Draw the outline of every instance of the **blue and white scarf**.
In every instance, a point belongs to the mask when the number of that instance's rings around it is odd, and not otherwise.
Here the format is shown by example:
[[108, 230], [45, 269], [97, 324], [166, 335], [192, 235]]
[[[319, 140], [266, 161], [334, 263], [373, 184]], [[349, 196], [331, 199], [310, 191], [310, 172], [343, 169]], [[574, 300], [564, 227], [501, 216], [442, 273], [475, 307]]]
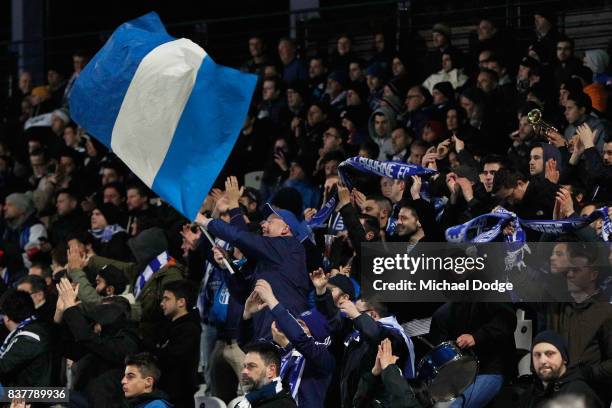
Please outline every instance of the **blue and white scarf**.
[[396, 331], [401, 335], [405, 342], [408, 350], [409, 355], [402, 370], [403, 377], [408, 379], [415, 378], [415, 354], [414, 345], [410, 338], [406, 334], [402, 327], [399, 324], [394, 316], [389, 316], [381, 319], [376, 322], [381, 325], [390, 330]]
[[[343, 161], [338, 167], [338, 173], [342, 183], [350, 189], [353, 189], [353, 184], [348, 175], [347, 169], [352, 168], [365, 173], [395, 179], [406, 179], [414, 175], [429, 175], [437, 173], [436, 171], [413, 164], [391, 161], [380, 161], [362, 157], [356, 156]], [[336, 206], [338, 196], [334, 195], [328, 201], [316, 214], [308, 224], [310, 228], [317, 228], [324, 224], [332, 213]], [[387, 230], [389, 231], [389, 226], [395, 223], [390, 219]]]
[[288, 385], [293, 398], [299, 405], [298, 396], [299, 388], [306, 363], [304, 356], [294, 348], [283, 356], [281, 360], [280, 376]]
[[506, 237], [506, 242], [523, 242], [527, 239], [521, 227], [544, 233], [559, 234], [570, 232], [583, 228], [599, 218], [604, 219], [601, 234], [602, 241], [609, 242], [612, 235], [612, 224], [608, 215], [608, 208], [604, 207], [597, 209], [587, 217], [561, 220], [524, 220], [518, 217], [513, 213], [499, 207], [491, 213], [481, 215], [465, 223], [448, 228], [445, 233], [447, 241], [458, 243], [465, 242], [482, 243], [495, 241], [502, 232], [503, 228], [509, 221], [513, 223], [515, 228], [515, 234], [511, 237]]
[[258, 389], [250, 391], [246, 394], [245, 399], [240, 402], [237, 406], [237, 408], [250, 408], [254, 404], [261, 400], [268, 399], [282, 392], [283, 388], [282, 382], [280, 377], [276, 377], [268, 384]]
[[115, 225], [110, 225], [102, 229], [90, 229], [89, 231], [91, 235], [95, 238], [99, 240], [103, 243], [106, 243], [110, 241], [114, 235], [120, 232], [125, 232], [126, 230], [118, 224], [113, 224]]
[[165, 251], [150, 262], [141, 274], [138, 276], [135, 287], [135, 296], [137, 299], [142, 290], [153, 275], [170, 262], [174, 259]]
[[[16, 337], [19, 336], [23, 329], [27, 326], [35, 321], [36, 317], [33, 315], [22, 321], [18, 325], [6, 338], [4, 342], [0, 348], [0, 359], [4, 357], [5, 355], [10, 349]], [[28, 332], [30, 336], [37, 336], [33, 333], [30, 333]]]

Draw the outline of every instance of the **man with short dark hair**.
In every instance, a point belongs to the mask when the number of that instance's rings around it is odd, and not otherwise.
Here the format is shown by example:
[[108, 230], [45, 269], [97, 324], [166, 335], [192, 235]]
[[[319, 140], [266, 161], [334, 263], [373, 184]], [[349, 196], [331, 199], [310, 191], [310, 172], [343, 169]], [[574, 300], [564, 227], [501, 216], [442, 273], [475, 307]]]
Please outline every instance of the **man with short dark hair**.
[[36, 309], [35, 314], [39, 321], [50, 324], [53, 322], [53, 318], [55, 311], [55, 306], [53, 301], [47, 301], [47, 286], [44, 278], [34, 275], [28, 275], [17, 281], [17, 289], [29, 293], [33, 301], [35, 309]]
[[50, 243], [54, 246], [61, 242], [65, 242], [70, 233], [82, 231], [87, 231], [90, 225], [90, 222], [79, 206], [79, 200], [77, 194], [73, 191], [69, 189], [63, 189], [56, 192], [55, 200], [57, 212], [57, 217], [51, 223], [49, 230], [49, 235]]
[[31, 295], [24, 291], [9, 289], [0, 300], [0, 308], [3, 314], [4, 324], [9, 332], [0, 349], [0, 383], [5, 386], [34, 387], [41, 387], [48, 386], [51, 380], [51, 361], [50, 357], [48, 333], [35, 317], [36, 311]]
[[[591, 114], [592, 110], [592, 105], [590, 97], [582, 92], [578, 93], [570, 93], [565, 104], [565, 118], [569, 124], [564, 131], [564, 138], [569, 142], [576, 133], [580, 126], [586, 123], [596, 136], [593, 141], [597, 151], [602, 154], [604, 141], [608, 136], [604, 122]], [[579, 143], [577, 146], [580, 151], [581, 146]], [[571, 158], [569, 163], [572, 164]]]
[[163, 391], [159, 391], [157, 387], [161, 374], [160, 370], [154, 357], [148, 353], [140, 353], [132, 356], [128, 356], [125, 360], [125, 372], [121, 382], [124, 394], [128, 401], [129, 406], [135, 408], [171, 408], [173, 405], [168, 402], [168, 397]]
[[551, 219], [558, 186], [545, 178], [527, 178], [522, 173], [503, 168], [496, 173], [492, 191], [497, 198], [502, 201], [502, 205], [506, 206], [520, 217], [526, 219]]
[[284, 389], [280, 376], [281, 363], [280, 353], [277, 347], [271, 343], [261, 342], [247, 345], [245, 349], [245, 357], [241, 374], [241, 385], [243, 390], [247, 393], [244, 400], [237, 407], [268, 408], [287, 408], [298, 407], [288, 391]]
[[574, 56], [574, 41], [570, 38], [566, 36], [561, 36], [557, 42], [557, 47], [556, 51], [557, 61], [554, 68], [554, 77], [557, 87], [570, 78], [577, 72], [582, 65], [582, 61]]
[[263, 68], [268, 61], [265, 52], [265, 45], [262, 38], [257, 35], [252, 35], [249, 39], [248, 43], [249, 51], [251, 58], [241, 67], [241, 71], [246, 72], [252, 73], [261, 76], [263, 73]]
[[199, 360], [201, 327], [199, 315], [195, 308], [197, 291], [192, 282], [187, 280], [178, 280], [166, 284], [163, 288], [163, 294], [161, 305], [164, 315], [170, 322], [164, 329], [155, 346], [155, 353], [159, 360], [159, 366], [162, 371], [159, 387], [168, 393], [173, 404], [179, 408], [193, 407], [193, 395], [197, 390], [197, 373]]
[[519, 408], [528, 408], [539, 407], [546, 402], [560, 395], [572, 395], [584, 398], [587, 408], [603, 407], [602, 403], [594, 392], [585, 382], [578, 370], [568, 370], [569, 356], [566, 340], [555, 331], [543, 331], [536, 336], [532, 344], [531, 353], [533, 370], [536, 375], [531, 389], [526, 392], [519, 403]]

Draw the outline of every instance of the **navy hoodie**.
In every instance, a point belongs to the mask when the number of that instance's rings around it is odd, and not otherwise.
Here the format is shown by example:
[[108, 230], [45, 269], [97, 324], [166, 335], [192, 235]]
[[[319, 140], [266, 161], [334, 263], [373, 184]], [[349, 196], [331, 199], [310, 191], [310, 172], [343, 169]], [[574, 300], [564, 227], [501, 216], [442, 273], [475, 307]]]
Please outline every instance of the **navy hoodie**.
[[[250, 260], [256, 262], [252, 278], [253, 284], [258, 279], [263, 279], [269, 282], [277, 298], [292, 314], [297, 315], [309, 309], [307, 299], [310, 281], [306, 268], [305, 250], [301, 243], [294, 237], [264, 237], [238, 228], [220, 220], [213, 220], [208, 225], [208, 231], [215, 236], [240, 249], [243, 254]], [[254, 339], [262, 339], [271, 340], [271, 325], [274, 319], [270, 311], [266, 308], [253, 316], [253, 324], [255, 328]]]
[[[319, 343], [312, 337], [307, 336], [303, 329], [291, 314], [279, 303], [271, 312], [281, 332], [283, 332], [290, 342], [284, 349], [284, 356], [290, 355], [295, 350], [302, 354], [305, 360], [304, 367], [297, 390], [292, 389], [291, 392], [300, 408], [323, 408], [328, 387], [330, 383], [335, 365], [334, 357], [328, 349], [328, 343]], [[288, 379], [283, 378], [284, 382]]]

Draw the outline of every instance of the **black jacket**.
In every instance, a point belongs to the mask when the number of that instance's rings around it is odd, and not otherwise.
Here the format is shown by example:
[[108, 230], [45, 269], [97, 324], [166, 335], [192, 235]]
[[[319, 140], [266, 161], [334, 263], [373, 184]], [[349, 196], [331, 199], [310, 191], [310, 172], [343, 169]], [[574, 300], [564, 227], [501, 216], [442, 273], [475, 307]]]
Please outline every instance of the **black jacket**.
[[383, 370], [380, 376], [375, 376], [370, 372], [365, 373], [361, 378], [356, 395], [353, 400], [353, 408], [360, 408], [424, 408], [415, 395], [414, 391], [403, 377], [397, 365], [392, 364]]
[[74, 389], [84, 393], [90, 403], [90, 407], [113, 407], [120, 406], [124, 398], [121, 385], [121, 381], [124, 371], [124, 361], [126, 356], [137, 353], [141, 350], [141, 346], [137, 330], [128, 323], [121, 316], [112, 323], [104, 326], [100, 335], [95, 334], [80, 307], [71, 307], [64, 312], [63, 318], [73, 338], [64, 342], [64, 356], [76, 362], [73, 368], [75, 372]]
[[472, 334], [476, 343], [473, 350], [479, 361], [479, 374], [501, 374], [512, 378], [516, 373], [516, 363], [515, 359], [516, 347], [514, 337], [517, 322], [515, 313], [511, 306], [503, 303], [447, 303], [433, 314], [429, 336], [434, 345], [447, 341], [453, 341], [463, 334]]
[[193, 407], [193, 395], [197, 390], [197, 372], [199, 360], [201, 327], [198, 314], [195, 310], [190, 313], [171, 322], [163, 333], [156, 346], [155, 353], [159, 360], [159, 364], [162, 374], [159, 384], [159, 388], [167, 392], [170, 397], [170, 401], [177, 407]]
[[49, 350], [49, 341], [48, 334], [43, 325], [39, 321], [34, 321], [16, 332], [12, 338], [6, 353], [0, 359], [0, 383], [5, 386], [36, 387], [48, 386], [51, 379], [51, 360]]
[[278, 393], [271, 397], [251, 402], [251, 408], [296, 408], [297, 406], [290, 394], [287, 390], [283, 389], [282, 391]]
[[[353, 398], [357, 390], [360, 379], [363, 374], [368, 372], [373, 368], [379, 343], [386, 338], [391, 339], [394, 355], [400, 357], [396, 364], [403, 368], [409, 356], [409, 352], [406, 343], [400, 334], [376, 322], [368, 314], [362, 314], [353, 320], [341, 316], [339, 309], [334, 305], [332, 295], [328, 290], [323, 296], [316, 296], [316, 307], [328, 319], [332, 332], [332, 345], [330, 349], [335, 356], [337, 361], [341, 361], [339, 377], [340, 381], [340, 404], [343, 408], [352, 407], [353, 403]], [[327, 393], [334, 393], [333, 379]], [[328, 399], [327, 405], [331, 404]]]
[[543, 383], [536, 376], [531, 387], [523, 396], [519, 402], [518, 408], [538, 408], [542, 407], [548, 402], [554, 398], [563, 395], [573, 394], [585, 398], [586, 406], [590, 408], [600, 408], [604, 406], [595, 393], [586, 383], [579, 372], [570, 370], [558, 379], [544, 387]]

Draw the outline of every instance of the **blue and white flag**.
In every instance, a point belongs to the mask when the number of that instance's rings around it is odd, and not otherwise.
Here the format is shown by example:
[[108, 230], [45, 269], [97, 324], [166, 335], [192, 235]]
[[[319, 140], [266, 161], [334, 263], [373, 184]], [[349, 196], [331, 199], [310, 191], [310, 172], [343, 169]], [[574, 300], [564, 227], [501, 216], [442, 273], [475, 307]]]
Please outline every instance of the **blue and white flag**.
[[152, 12], [120, 26], [80, 74], [71, 91], [69, 102], [71, 118], [110, 149], [149, 187], [189, 219], [193, 220], [231, 151], [244, 121], [257, 80], [255, 75], [245, 74], [233, 69], [217, 65], [203, 49], [188, 39], [177, 39], [169, 35], [156, 13]]

